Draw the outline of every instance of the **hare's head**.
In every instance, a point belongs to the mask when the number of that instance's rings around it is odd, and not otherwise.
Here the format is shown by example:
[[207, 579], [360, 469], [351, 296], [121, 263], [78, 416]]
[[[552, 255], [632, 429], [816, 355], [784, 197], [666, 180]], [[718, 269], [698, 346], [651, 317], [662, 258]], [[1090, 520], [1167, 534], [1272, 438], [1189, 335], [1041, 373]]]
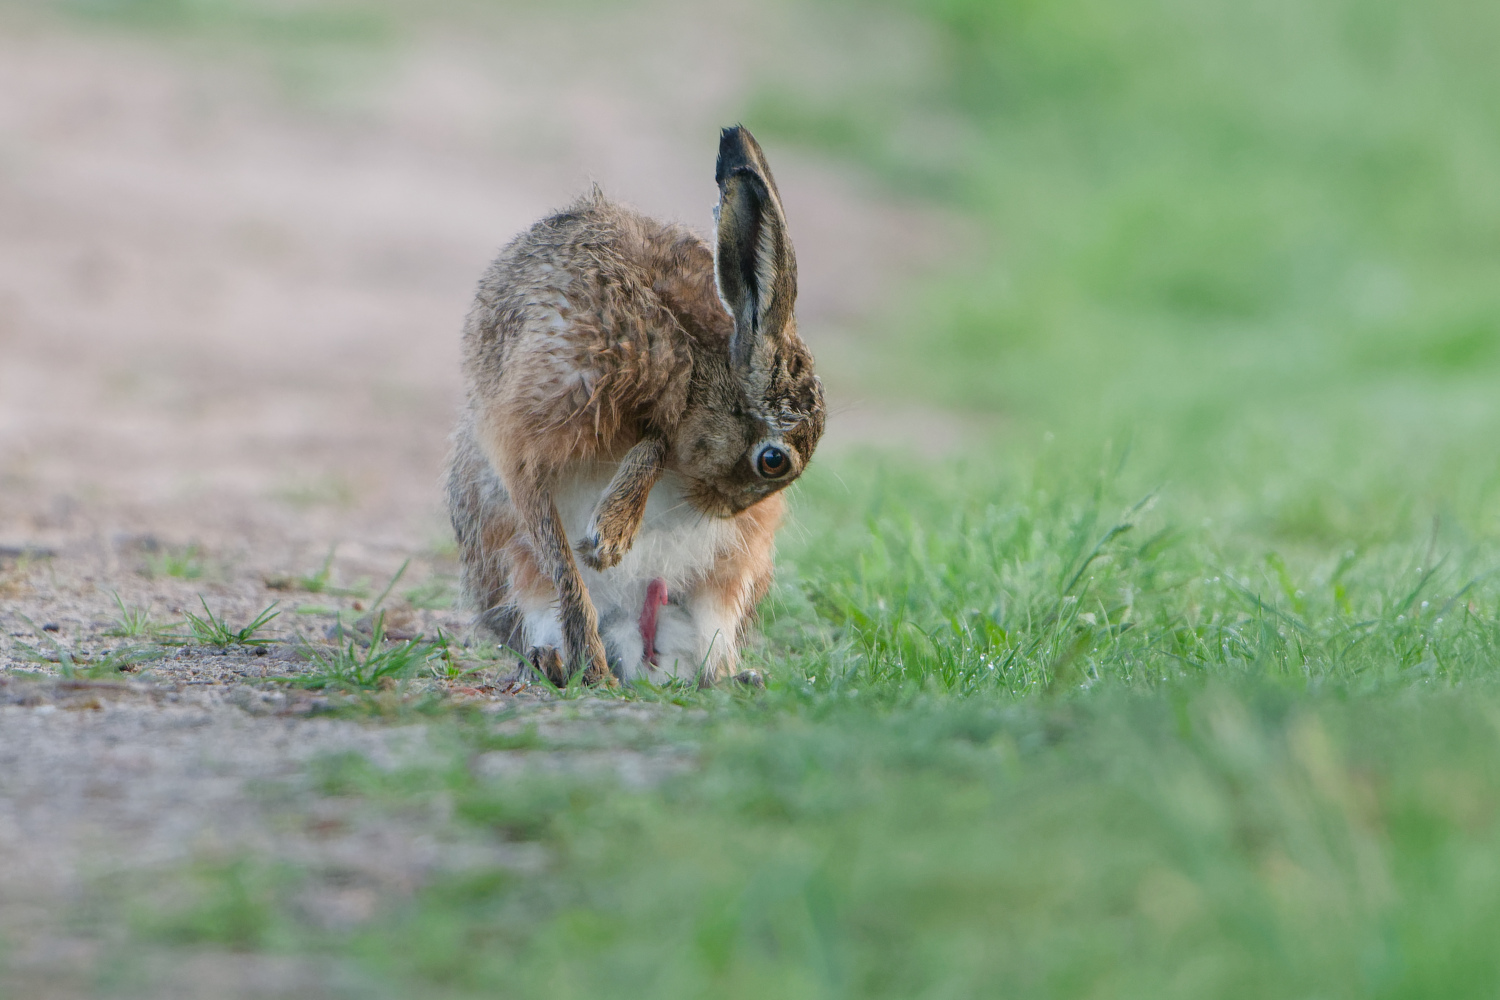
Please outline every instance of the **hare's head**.
[[814, 374], [812, 356], [798, 335], [793, 311], [797, 289], [795, 259], [777, 189], [758, 142], [741, 126], [723, 130], [715, 173], [721, 195], [716, 209], [715, 274], [718, 295], [734, 320], [726, 371], [706, 392], [705, 404], [686, 416], [683, 440], [691, 443], [684, 464], [695, 483], [695, 497], [703, 509], [727, 517], [787, 486], [803, 472], [824, 429], [824, 405], [821, 381]]

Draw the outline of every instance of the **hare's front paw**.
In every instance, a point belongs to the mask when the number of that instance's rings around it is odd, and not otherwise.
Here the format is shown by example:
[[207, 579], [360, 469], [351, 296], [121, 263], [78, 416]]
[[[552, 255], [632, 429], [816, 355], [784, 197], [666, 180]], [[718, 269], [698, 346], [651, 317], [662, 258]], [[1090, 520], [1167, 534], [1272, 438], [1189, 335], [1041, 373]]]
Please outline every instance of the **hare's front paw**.
[[586, 565], [597, 571], [603, 571], [617, 566], [629, 548], [629, 542], [623, 539], [613, 539], [604, 537], [598, 532], [591, 532], [576, 544], [575, 549]]

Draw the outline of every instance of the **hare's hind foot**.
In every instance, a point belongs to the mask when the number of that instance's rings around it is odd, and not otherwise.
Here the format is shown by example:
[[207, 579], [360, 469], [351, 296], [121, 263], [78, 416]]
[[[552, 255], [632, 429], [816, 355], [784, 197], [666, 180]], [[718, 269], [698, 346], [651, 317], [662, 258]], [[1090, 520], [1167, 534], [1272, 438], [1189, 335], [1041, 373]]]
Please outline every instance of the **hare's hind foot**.
[[[557, 648], [550, 646], [533, 646], [527, 654], [528, 663], [539, 675], [558, 688], [565, 688], [570, 683], [571, 677], [565, 665], [562, 655]], [[609, 671], [591, 667], [583, 673], [582, 682], [590, 686], [601, 685], [607, 687], [618, 687], [618, 681]]]
[[534, 646], [528, 651], [527, 660], [539, 676], [557, 687], [565, 687], [569, 679], [560, 653], [554, 646]]

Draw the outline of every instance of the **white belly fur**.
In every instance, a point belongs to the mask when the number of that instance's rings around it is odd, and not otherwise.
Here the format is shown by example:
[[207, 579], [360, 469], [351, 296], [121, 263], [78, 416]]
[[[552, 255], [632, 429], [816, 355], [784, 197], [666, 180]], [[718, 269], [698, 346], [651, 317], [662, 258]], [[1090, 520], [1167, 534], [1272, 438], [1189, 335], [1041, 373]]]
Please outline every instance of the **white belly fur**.
[[[697, 586], [710, 569], [718, 553], [733, 543], [733, 521], [706, 516], [683, 500], [681, 479], [667, 472], [651, 491], [639, 536], [618, 565], [600, 573], [579, 562], [579, 569], [599, 616], [600, 629], [612, 666], [628, 681], [644, 678], [658, 682], [671, 678], [693, 679], [734, 657], [733, 643], [738, 623], [704, 595], [697, 594]], [[594, 508], [615, 472], [616, 465], [599, 463], [564, 477], [555, 490], [554, 499], [571, 544], [584, 536]], [[659, 609], [656, 639], [657, 665], [645, 662], [639, 620], [650, 581], [659, 577], [667, 582], [669, 604]], [[562, 648], [561, 626], [555, 603], [544, 608], [523, 608], [527, 643]]]

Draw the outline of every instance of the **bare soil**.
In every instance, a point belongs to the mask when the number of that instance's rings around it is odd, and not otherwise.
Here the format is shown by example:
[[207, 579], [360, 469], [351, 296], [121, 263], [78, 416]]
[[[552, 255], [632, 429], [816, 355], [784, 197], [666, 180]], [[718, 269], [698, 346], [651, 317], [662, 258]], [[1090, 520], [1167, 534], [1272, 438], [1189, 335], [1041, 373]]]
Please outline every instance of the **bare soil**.
[[[379, 44], [276, 55], [210, 32], [148, 32], [0, 9], [0, 855], [0, 931], [16, 996], [86, 993], [100, 943], [71, 936], [63, 916], [82, 888], [114, 875], [254, 845], [351, 874], [319, 901], [333, 920], [359, 919], [374, 894], [491, 848], [435, 843], [419, 821], [318, 824], [312, 797], [268, 803], [246, 790], [269, 777], [293, 779], [318, 754], [353, 750], [383, 761], [422, 753], [424, 730], [321, 718], [322, 697], [269, 679], [308, 670], [305, 649], [361, 613], [404, 563], [409, 567], [385, 604], [392, 629], [466, 637], [464, 611], [451, 605], [455, 566], [438, 490], [448, 432], [460, 400], [456, 337], [478, 274], [509, 236], [597, 180], [614, 196], [665, 217], [707, 225], [716, 134], [778, 57], [795, 26], [760, 26], [763, 45], [727, 54], [713, 44], [752, 15], [723, 4], [524, 18], [480, 32], [439, 24], [400, 29]], [[893, 204], [834, 166], [778, 149], [774, 156], [797, 240], [803, 280], [799, 317], [814, 350], [834, 357], [858, 348], [857, 331], [910, 272], [942, 254], [954, 226], [928, 212]], [[267, 649], [186, 644], [109, 679], [89, 679], [90, 666], [145, 640], [116, 635], [122, 604], [171, 625], [203, 603], [236, 626], [278, 601]], [[154, 996], [315, 995], [327, 970], [221, 955], [155, 978]], [[963, 432], [940, 415], [865, 404], [829, 370], [836, 414], [826, 448], [903, 440], [935, 449]], [[561, 711], [498, 666], [453, 682], [429, 679], [427, 688], [531, 712]], [[320, 593], [296, 584], [335, 553]]]

